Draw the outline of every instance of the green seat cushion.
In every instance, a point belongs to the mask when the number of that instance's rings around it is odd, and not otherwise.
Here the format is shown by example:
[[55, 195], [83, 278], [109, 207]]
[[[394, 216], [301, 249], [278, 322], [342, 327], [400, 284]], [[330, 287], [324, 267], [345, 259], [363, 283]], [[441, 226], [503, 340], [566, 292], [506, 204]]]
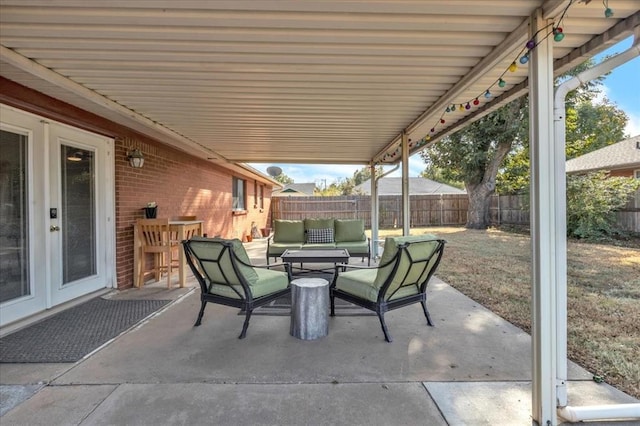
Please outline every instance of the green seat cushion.
[[[223, 241], [229, 241], [232, 245], [232, 249], [237, 258], [246, 264], [250, 264], [250, 260], [242, 243], [239, 239], [225, 240], [218, 238], [214, 238], [192, 237], [190, 245], [194, 253], [201, 261], [202, 267], [212, 282], [217, 283], [224, 283], [228, 281], [231, 285], [240, 285], [240, 281], [233, 268], [231, 261], [231, 254], [227, 251], [220, 259], [219, 263], [210, 261], [206, 261], [202, 259], [217, 259], [224, 248]], [[250, 285], [258, 280], [258, 276], [253, 267], [237, 262], [237, 266], [240, 273]]]
[[342, 242], [336, 243], [336, 248], [349, 250], [350, 255], [363, 254], [367, 254], [369, 249], [369, 245], [368, 241], [358, 241], [354, 242]]
[[254, 270], [258, 276], [258, 280], [250, 286], [252, 291], [253, 297], [256, 298], [282, 290], [288, 287], [289, 283], [288, 276], [286, 272], [271, 270], [264, 268], [254, 268]]
[[[438, 245], [437, 237], [429, 234], [424, 235], [395, 237], [388, 237], [385, 241], [385, 247], [379, 263], [381, 265], [385, 264], [394, 258], [398, 250], [398, 246], [404, 243], [411, 243], [409, 250], [414, 259], [425, 259], [431, 255]], [[403, 256], [401, 260], [396, 274], [389, 288], [389, 293], [394, 291], [401, 285], [401, 281], [408, 271], [412, 273], [407, 277], [407, 281], [413, 281], [419, 279], [419, 275], [428, 273], [430, 268], [416, 267], [409, 271], [410, 262], [407, 256]], [[380, 288], [384, 283], [393, 269], [393, 263], [387, 266], [379, 269], [375, 281], [377, 287]], [[432, 258], [430, 263], [433, 264], [436, 260]]]
[[[377, 271], [374, 267], [370, 269], [359, 269], [340, 273], [336, 282], [336, 288], [360, 298], [374, 302], [376, 302], [379, 290], [379, 287], [376, 287], [375, 282]], [[397, 291], [390, 300], [404, 297], [418, 293], [418, 289], [414, 286], [408, 286]]]
[[276, 243], [302, 243], [305, 241], [304, 226], [304, 222], [301, 220], [275, 220], [274, 225], [274, 236], [273, 241]]
[[285, 250], [289, 249], [293, 249], [297, 250], [302, 248], [302, 243], [272, 243], [269, 245], [268, 254], [270, 256], [278, 256], [282, 254]]
[[313, 218], [304, 219], [304, 230], [313, 229], [320, 229], [329, 228], [334, 229], [334, 219], [331, 218], [327, 219]]
[[335, 222], [335, 234], [334, 238], [337, 243], [342, 242], [350, 242], [365, 241], [367, 240], [364, 228], [364, 220], [360, 219], [349, 219], [345, 220], [341, 219], [337, 219]]
[[339, 273], [336, 282], [336, 288], [363, 299], [376, 302], [379, 289], [374, 286], [374, 283], [377, 271], [374, 267], [370, 269], [357, 269]]
[[[261, 297], [278, 291], [286, 288], [289, 284], [288, 276], [286, 272], [269, 270], [264, 268], [253, 268], [258, 277], [257, 281], [249, 285], [253, 298]], [[243, 299], [246, 297], [240, 284], [231, 286], [218, 284], [209, 284], [209, 293], [229, 298], [240, 299], [234, 289], [241, 294]]]

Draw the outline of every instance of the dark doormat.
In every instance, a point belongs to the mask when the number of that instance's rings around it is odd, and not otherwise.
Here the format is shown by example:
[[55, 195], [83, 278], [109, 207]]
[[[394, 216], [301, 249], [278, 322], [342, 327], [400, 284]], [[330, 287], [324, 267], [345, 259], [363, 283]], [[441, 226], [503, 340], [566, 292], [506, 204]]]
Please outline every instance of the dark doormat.
[[97, 298], [64, 311], [33, 325], [0, 339], [0, 363], [59, 363], [76, 362], [89, 353], [167, 304], [170, 300], [112, 300]]

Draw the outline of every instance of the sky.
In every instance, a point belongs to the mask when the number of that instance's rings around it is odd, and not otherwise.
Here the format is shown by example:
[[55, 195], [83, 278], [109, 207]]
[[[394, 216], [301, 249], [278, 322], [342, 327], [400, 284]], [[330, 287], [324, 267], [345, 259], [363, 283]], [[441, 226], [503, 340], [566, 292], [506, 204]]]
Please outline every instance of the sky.
[[[625, 132], [628, 136], [632, 137], [640, 134], [640, 57], [637, 57], [614, 70], [606, 77], [602, 89], [601, 98], [605, 97], [626, 113], [629, 119]], [[293, 179], [295, 183], [309, 183], [313, 182], [320, 187], [324, 187], [347, 177], [351, 177], [356, 170], [361, 169], [363, 165], [319, 165], [297, 164], [272, 164], [250, 163], [252, 167], [266, 174], [267, 167], [276, 165], [281, 168], [285, 174]], [[595, 58], [598, 62], [605, 55], [611, 55], [622, 52], [630, 47], [632, 42], [632, 36], [613, 46]], [[409, 175], [413, 177], [418, 176], [425, 167], [424, 163], [418, 154], [409, 157]], [[397, 178], [401, 176], [401, 168], [389, 175]], [[392, 168], [386, 165], [385, 170]]]

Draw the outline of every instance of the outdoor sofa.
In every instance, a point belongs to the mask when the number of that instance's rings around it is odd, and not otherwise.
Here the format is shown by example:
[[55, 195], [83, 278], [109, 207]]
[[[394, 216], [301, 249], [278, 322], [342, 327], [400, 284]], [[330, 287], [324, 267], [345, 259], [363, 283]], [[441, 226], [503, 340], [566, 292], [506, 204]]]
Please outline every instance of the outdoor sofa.
[[311, 218], [302, 220], [274, 220], [274, 232], [267, 240], [267, 265], [271, 257], [276, 258], [280, 256], [288, 249], [347, 249], [351, 257], [366, 257], [369, 265], [371, 256], [370, 243], [364, 231], [364, 219], [322, 219]]

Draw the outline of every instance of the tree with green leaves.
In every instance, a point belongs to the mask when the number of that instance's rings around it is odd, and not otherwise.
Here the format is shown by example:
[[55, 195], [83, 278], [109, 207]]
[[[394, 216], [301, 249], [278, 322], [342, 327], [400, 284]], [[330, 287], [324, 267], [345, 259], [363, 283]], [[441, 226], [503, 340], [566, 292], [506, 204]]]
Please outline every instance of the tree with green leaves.
[[[328, 196], [341, 195], [355, 195], [355, 187], [365, 182], [371, 178], [371, 170], [369, 166], [366, 166], [355, 171], [352, 176], [342, 179], [337, 182], [333, 183], [322, 191], [320, 191], [320, 195]], [[380, 176], [383, 172], [382, 166], [376, 166], [376, 176]]]
[[[614, 104], [605, 98], [597, 102], [597, 98], [600, 93], [604, 76], [600, 76], [569, 93], [566, 100], [566, 141], [566, 160], [571, 159], [620, 141], [625, 138], [624, 129], [628, 121], [627, 115]], [[514, 144], [514, 148], [508, 155], [497, 177], [497, 191], [501, 194], [513, 194], [528, 192], [530, 179], [529, 142], [527, 129], [527, 137], [523, 138], [520, 144]], [[593, 66], [594, 62], [590, 59], [557, 79], [557, 84], [580, 73]], [[528, 126], [528, 121], [523, 123]]]
[[[589, 95], [577, 91], [571, 94], [566, 106], [566, 160], [571, 159], [620, 141], [625, 138], [624, 129], [628, 120], [627, 114], [605, 98], [599, 103], [594, 102], [594, 94]], [[529, 142], [527, 137], [509, 153], [497, 177], [497, 186], [499, 194], [515, 194], [528, 191], [530, 178]]]
[[273, 177], [273, 179], [279, 182], [284, 185], [294, 183], [294, 179], [293, 179], [285, 174], [286, 173], [281, 173], [278, 175]]
[[446, 181], [463, 181], [470, 200], [466, 227], [476, 229], [486, 229], [489, 224], [489, 214], [490, 198], [495, 191], [498, 171], [504, 159], [511, 150], [514, 143], [519, 142], [526, 136], [526, 126], [521, 126], [526, 117], [526, 98], [522, 97], [511, 102], [420, 153], [426, 163], [438, 169]]
[[343, 194], [343, 189], [339, 183], [338, 182], [334, 182], [327, 186], [325, 188], [321, 189], [316, 188], [315, 192], [314, 193], [315, 195], [324, 196], [336, 196], [345, 195], [347, 194]]
[[[350, 179], [351, 184], [355, 187], [365, 182], [371, 178], [371, 169], [368, 165], [362, 168], [355, 171]], [[376, 173], [376, 177], [382, 175], [383, 171], [383, 166], [375, 166]]]
[[465, 188], [464, 182], [450, 179], [443, 169], [434, 165], [433, 163], [428, 163], [426, 167], [419, 175], [420, 177], [441, 183], [442, 183], [461, 189]]
[[588, 239], [597, 239], [623, 233], [615, 225], [615, 210], [622, 208], [629, 202], [631, 196], [640, 186], [640, 180], [628, 177], [611, 177], [604, 171], [600, 171], [583, 175], [572, 175], [567, 178], [567, 202], [570, 207], [567, 211], [567, 234], [572, 237]]
[[[489, 224], [489, 209], [490, 197], [498, 187], [501, 193], [517, 193], [529, 190], [530, 176], [528, 125], [528, 97], [522, 97], [484, 117], [436, 144], [424, 150], [421, 154], [427, 165], [424, 175], [440, 176], [445, 183], [463, 182], [469, 196], [468, 228], [485, 229]], [[624, 129], [628, 119], [625, 113], [605, 99], [600, 103], [595, 102], [603, 77], [588, 82], [568, 95], [566, 107], [566, 144], [567, 158], [576, 157], [624, 139]], [[593, 61], [589, 60], [559, 78], [558, 82], [576, 75], [593, 65]]]

